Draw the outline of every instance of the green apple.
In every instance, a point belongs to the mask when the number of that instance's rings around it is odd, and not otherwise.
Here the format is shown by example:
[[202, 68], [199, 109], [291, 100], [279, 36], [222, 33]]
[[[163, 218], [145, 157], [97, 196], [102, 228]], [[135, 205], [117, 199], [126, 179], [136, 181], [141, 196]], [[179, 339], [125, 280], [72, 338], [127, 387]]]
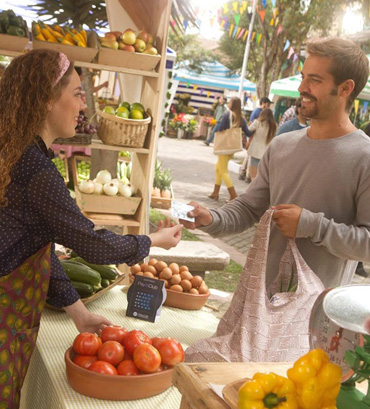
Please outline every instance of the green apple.
[[131, 104], [130, 109], [130, 111], [137, 110], [141, 111], [142, 114], [144, 114], [145, 110], [144, 106], [140, 103], [134, 102], [136, 103]]
[[115, 113], [117, 114], [121, 112], [127, 113], [128, 116], [130, 112], [126, 107], [122, 106], [121, 106], [117, 108]]
[[103, 111], [104, 112], [108, 114], [115, 115], [115, 108], [111, 106], [106, 106]]
[[125, 111], [121, 111], [116, 113], [116, 116], [126, 119], [128, 119], [130, 115], [129, 111], [126, 109]]
[[129, 111], [130, 109], [130, 103], [126, 101], [124, 101], [120, 103], [119, 107], [124, 107], [128, 109]]
[[139, 110], [135, 109], [137, 110], [132, 110], [130, 113], [130, 117], [131, 119], [142, 120], [143, 118], [143, 113]]

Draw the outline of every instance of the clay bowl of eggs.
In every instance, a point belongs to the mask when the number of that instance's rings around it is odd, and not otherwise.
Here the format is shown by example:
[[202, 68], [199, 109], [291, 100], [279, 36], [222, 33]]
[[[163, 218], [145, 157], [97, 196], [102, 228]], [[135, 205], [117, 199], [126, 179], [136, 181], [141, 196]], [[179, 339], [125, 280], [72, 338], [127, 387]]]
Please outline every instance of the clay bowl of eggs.
[[165, 306], [188, 310], [199, 310], [204, 306], [209, 296], [209, 290], [202, 277], [198, 275], [193, 275], [185, 265], [180, 266], [176, 263], [170, 263], [169, 265], [165, 262], [152, 258], [148, 263], [136, 264], [130, 268], [130, 280], [133, 281], [135, 275], [139, 275], [164, 281], [165, 287], [167, 291], [167, 297], [164, 304]]

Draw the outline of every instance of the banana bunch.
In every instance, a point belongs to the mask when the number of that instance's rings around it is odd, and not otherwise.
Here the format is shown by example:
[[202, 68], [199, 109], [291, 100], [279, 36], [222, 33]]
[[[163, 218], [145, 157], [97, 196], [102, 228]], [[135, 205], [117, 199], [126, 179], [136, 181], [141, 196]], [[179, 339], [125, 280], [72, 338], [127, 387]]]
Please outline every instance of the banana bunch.
[[62, 27], [56, 24], [52, 26], [44, 23], [40, 21], [33, 23], [32, 27], [33, 37], [37, 40], [76, 46], [83, 47], [87, 47], [87, 35], [86, 31], [82, 29], [78, 31], [74, 28], [71, 28], [67, 26]]

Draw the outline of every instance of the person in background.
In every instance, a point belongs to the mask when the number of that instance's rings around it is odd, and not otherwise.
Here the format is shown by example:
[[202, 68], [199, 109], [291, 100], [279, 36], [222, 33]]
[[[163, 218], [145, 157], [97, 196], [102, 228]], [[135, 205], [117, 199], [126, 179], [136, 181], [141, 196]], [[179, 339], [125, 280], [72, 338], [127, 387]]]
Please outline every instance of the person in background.
[[248, 146], [247, 144], [248, 154], [250, 157], [250, 176], [252, 181], [256, 177], [257, 173], [257, 167], [269, 144], [272, 140], [275, 135], [276, 135], [277, 125], [274, 119], [272, 111], [268, 108], [264, 108], [261, 112], [258, 118], [249, 126], [249, 130], [254, 133], [250, 140]]
[[214, 138], [215, 132], [219, 131], [219, 126], [222, 118], [226, 111], [227, 111], [226, 100], [224, 96], [219, 96], [218, 101], [215, 111], [215, 116], [216, 124], [213, 129], [209, 138], [205, 141], [204, 140], [204, 144], [208, 146], [213, 142]]
[[[104, 88], [107, 88], [109, 84], [109, 81], [102, 82], [104, 83], [97, 85], [99, 86], [94, 86], [93, 91], [95, 93], [99, 91]], [[83, 78], [82, 69], [79, 67], [75, 67], [75, 69], [79, 76], [82, 84], [83, 84]]]
[[[237, 196], [234, 186], [228, 172], [228, 163], [233, 155], [218, 155], [215, 172], [215, 184], [213, 192], [208, 197], [215, 200], [219, 199], [219, 193], [222, 181], [224, 182], [229, 192], [230, 197], [230, 201], [236, 198]], [[242, 117], [241, 104], [241, 100], [237, 97], [232, 97], [228, 105], [230, 112], [225, 113], [222, 118], [218, 130], [221, 131], [226, 130], [232, 127], [238, 128], [241, 127], [243, 132], [249, 137], [251, 133], [248, 129], [245, 119]], [[231, 112], [232, 122], [230, 122], [230, 114]]]
[[253, 110], [253, 111], [250, 117], [250, 123], [251, 123], [258, 118], [263, 108], [270, 108], [270, 106], [272, 102], [266, 97], [264, 97], [260, 99], [260, 106]]
[[299, 98], [295, 101], [294, 105], [292, 105], [286, 110], [282, 116], [280, 121], [278, 125], [280, 127], [285, 123], [295, 118], [296, 116], [296, 106], [300, 100], [300, 98]]
[[307, 118], [302, 114], [301, 109], [301, 101], [299, 98], [296, 102], [295, 109], [295, 118], [292, 119], [286, 122], [278, 128], [277, 135], [284, 134], [282, 133], [290, 132], [294, 130], [298, 130], [304, 128], [308, 126]]
[[294, 238], [302, 257], [327, 288], [351, 284], [358, 261], [370, 263], [370, 138], [362, 131], [357, 129], [350, 120], [349, 116], [353, 103], [366, 84], [369, 76], [369, 62], [365, 54], [356, 43], [342, 38], [321, 38], [307, 42], [307, 58], [301, 71], [302, 79], [299, 89], [302, 101], [302, 114], [310, 120], [310, 127], [284, 134], [273, 139], [259, 164], [257, 176], [243, 194], [221, 208], [210, 210], [196, 202], [189, 202], [194, 208], [187, 216], [196, 218], [194, 222], [182, 221], [187, 228], [200, 228], [215, 237], [237, 234], [253, 226], [270, 206], [274, 211], [270, 235], [266, 274], [267, 289], [276, 277], [280, 260], [286, 248], [288, 238]]
[[181, 225], [161, 229], [149, 235], [118, 235], [106, 229], [94, 230], [94, 224], [82, 214], [71, 197], [62, 177], [48, 155], [48, 149], [56, 138], [68, 139], [74, 136], [79, 112], [82, 107], [80, 79], [72, 64], [64, 54], [53, 50], [37, 49], [14, 58], [5, 71], [0, 83], [0, 297], [1, 334], [0, 354], [3, 358], [0, 362], [0, 394], [3, 407], [14, 409], [19, 408], [20, 392], [37, 336], [41, 315], [46, 301], [54, 307], [65, 310], [71, 317], [78, 331], [97, 333], [111, 322], [107, 318], [91, 313], [84, 305], [63, 269], [55, 252], [55, 242], [72, 249], [80, 256], [93, 264], [135, 264], [147, 256], [151, 246], [158, 246], [168, 249], [177, 245], [181, 237]]

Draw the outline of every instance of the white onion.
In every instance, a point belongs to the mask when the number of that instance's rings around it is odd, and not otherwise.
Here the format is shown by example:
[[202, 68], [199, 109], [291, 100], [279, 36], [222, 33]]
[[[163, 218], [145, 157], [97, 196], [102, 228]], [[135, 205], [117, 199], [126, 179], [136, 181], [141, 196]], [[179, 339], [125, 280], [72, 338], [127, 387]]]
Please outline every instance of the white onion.
[[100, 171], [99, 171], [96, 177], [96, 180], [97, 182], [102, 184], [103, 185], [110, 182], [112, 179], [111, 175], [108, 170], [102, 170]]
[[132, 191], [129, 185], [122, 184], [121, 186], [120, 184], [119, 191], [120, 195], [127, 197], [127, 198], [132, 196]]
[[103, 189], [103, 185], [101, 183], [95, 182], [94, 185], [94, 192], [92, 193], [100, 195], [104, 193]]
[[105, 183], [103, 189], [105, 194], [111, 196], [113, 196], [117, 194], [118, 192], [118, 188], [114, 183], [108, 182], [110, 183]]
[[122, 183], [119, 179], [115, 178], [110, 181], [112, 183], [118, 188], [121, 183]]
[[79, 185], [79, 190], [83, 193], [85, 193], [90, 194], [94, 192], [94, 188], [95, 188], [94, 182], [90, 180], [85, 180], [87, 181], [82, 181]]

